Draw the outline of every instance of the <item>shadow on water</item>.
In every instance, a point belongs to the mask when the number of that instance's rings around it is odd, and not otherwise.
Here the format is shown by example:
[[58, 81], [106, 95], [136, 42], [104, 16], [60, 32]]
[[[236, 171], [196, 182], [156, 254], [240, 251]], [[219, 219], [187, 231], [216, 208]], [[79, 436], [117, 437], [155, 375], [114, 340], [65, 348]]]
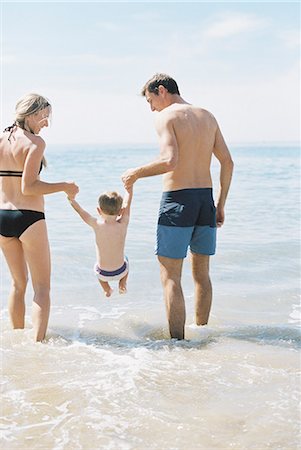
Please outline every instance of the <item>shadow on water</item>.
[[137, 329], [132, 329], [134, 336], [131, 337], [111, 334], [88, 330], [77, 330], [69, 328], [52, 328], [52, 332], [49, 336], [46, 342], [55, 345], [71, 345], [75, 343], [107, 349], [126, 350], [137, 348], [145, 348], [149, 350], [172, 350], [181, 348], [184, 349], [202, 349], [207, 346], [221, 342], [226, 338], [256, 343], [260, 345], [269, 345], [288, 348], [297, 350], [301, 348], [301, 333], [299, 328], [286, 326], [260, 326], [254, 325], [225, 327], [221, 328], [193, 327], [191, 331], [186, 333], [187, 338], [183, 340], [170, 339], [167, 330], [163, 328], [140, 327], [136, 325]]

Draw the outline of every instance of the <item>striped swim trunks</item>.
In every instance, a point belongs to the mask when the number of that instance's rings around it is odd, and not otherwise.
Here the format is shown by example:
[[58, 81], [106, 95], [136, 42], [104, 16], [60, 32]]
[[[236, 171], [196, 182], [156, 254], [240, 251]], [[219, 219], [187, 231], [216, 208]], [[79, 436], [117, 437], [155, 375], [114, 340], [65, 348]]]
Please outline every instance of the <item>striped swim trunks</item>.
[[102, 269], [101, 269], [97, 263], [95, 263], [94, 268], [94, 272], [98, 279], [101, 281], [107, 282], [112, 281], [118, 281], [127, 275], [129, 271], [129, 262], [127, 257], [125, 255], [125, 260], [123, 265], [119, 268], [113, 271], [106, 271]]
[[172, 258], [186, 258], [188, 246], [192, 253], [211, 255], [215, 254], [216, 244], [216, 210], [213, 198], [212, 188], [192, 188], [163, 192], [159, 212], [159, 216], [157, 228], [157, 240], [156, 255]]

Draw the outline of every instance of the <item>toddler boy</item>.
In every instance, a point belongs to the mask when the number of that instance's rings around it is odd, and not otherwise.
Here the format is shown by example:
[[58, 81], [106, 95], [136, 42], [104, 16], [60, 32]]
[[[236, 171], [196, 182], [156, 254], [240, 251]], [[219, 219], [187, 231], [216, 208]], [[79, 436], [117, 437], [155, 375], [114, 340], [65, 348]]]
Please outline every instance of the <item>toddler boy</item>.
[[124, 199], [116, 192], [105, 192], [99, 196], [97, 209], [99, 216], [97, 218], [92, 216], [80, 206], [78, 202], [73, 198], [68, 197], [69, 202], [85, 223], [92, 227], [95, 233], [96, 249], [96, 262], [94, 267], [94, 271], [105, 293], [106, 297], [110, 297], [113, 291], [109, 283], [112, 281], [119, 281], [119, 294], [127, 293], [127, 281], [129, 269], [129, 263], [127, 258], [124, 254], [125, 243], [130, 214], [130, 208], [134, 189], [130, 188], [125, 194]]

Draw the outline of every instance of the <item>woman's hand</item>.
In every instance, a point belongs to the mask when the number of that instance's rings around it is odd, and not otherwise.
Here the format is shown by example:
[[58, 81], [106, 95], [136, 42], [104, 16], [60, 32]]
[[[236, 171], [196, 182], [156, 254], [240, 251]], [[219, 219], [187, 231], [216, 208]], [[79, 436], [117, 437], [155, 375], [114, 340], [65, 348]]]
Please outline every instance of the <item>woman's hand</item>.
[[77, 195], [79, 191], [79, 187], [73, 182], [65, 182], [65, 186], [64, 191], [66, 193], [68, 198], [73, 199], [74, 199], [76, 195]]

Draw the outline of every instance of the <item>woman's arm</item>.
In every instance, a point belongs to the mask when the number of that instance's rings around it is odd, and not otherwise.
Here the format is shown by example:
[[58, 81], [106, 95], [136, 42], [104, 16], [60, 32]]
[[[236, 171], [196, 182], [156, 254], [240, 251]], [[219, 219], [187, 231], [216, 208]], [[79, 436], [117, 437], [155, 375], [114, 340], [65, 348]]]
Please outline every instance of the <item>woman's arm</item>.
[[39, 171], [45, 148], [45, 143], [43, 139], [37, 136], [35, 140], [36, 142], [32, 144], [27, 153], [23, 171], [21, 188], [24, 195], [36, 195], [38, 196], [50, 194], [58, 192], [64, 192], [71, 197], [77, 194], [79, 190], [77, 185], [73, 182], [62, 182], [50, 183], [39, 180]]

